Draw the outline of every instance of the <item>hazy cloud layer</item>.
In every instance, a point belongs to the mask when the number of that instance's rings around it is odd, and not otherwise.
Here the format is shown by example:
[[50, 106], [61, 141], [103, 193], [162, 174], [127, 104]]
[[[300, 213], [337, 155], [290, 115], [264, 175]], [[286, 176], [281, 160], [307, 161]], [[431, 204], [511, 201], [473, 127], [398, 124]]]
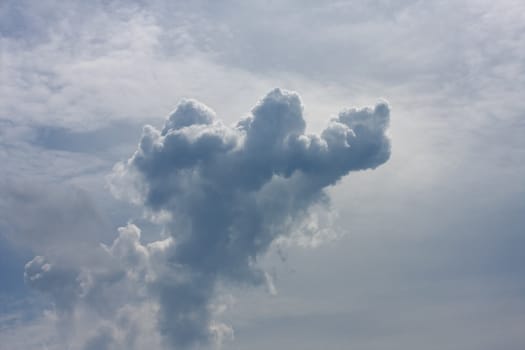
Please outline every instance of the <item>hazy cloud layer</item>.
[[78, 248], [84, 244], [94, 246], [104, 237], [104, 231], [108, 231], [111, 227], [106, 218], [94, 204], [88, 193], [78, 188], [64, 188], [59, 186], [42, 183], [29, 184], [24, 181], [12, 181], [0, 182], [0, 209], [2, 213], [0, 217], [0, 229], [3, 235], [18, 246], [43, 254], [79, 257], [76, 253], [63, 248], [68, 246]]
[[[309, 130], [320, 133], [327, 117], [349, 101], [369, 106], [377, 96], [386, 96], [395, 108], [396, 121], [388, 132], [395, 141], [395, 153], [379, 171], [357, 173], [326, 189], [333, 210], [322, 212], [327, 196], [320, 195], [305, 215], [298, 209], [296, 220], [284, 224], [292, 230], [277, 238], [279, 255], [271, 253], [249, 268], [244, 277], [218, 277], [216, 281], [233, 280], [240, 284], [267, 283], [268, 291], [279, 289], [276, 298], [263, 297], [264, 288], [236, 290], [234, 307], [221, 314], [228, 302], [204, 293], [194, 300], [209, 305], [194, 316], [204, 326], [193, 335], [219, 341], [235, 333], [234, 347], [253, 350], [273, 348], [434, 349], [459, 348], [473, 350], [501, 348], [523, 350], [523, 242], [525, 183], [525, 134], [523, 95], [525, 88], [525, 5], [522, 0], [401, 1], [257, 1], [205, 1], [125, 0], [105, 1], [5, 0], [0, 2], [0, 309], [0, 345], [14, 350], [43, 349], [160, 349], [158, 299], [169, 300], [171, 286], [156, 285], [157, 276], [173, 276], [188, 270], [171, 264], [184, 237], [171, 237], [179, 226], [191, 226], [191, 221], [177, 221], [172, 204], [146, 203], [146, 214], [157, 223], [166, 223], [161, 241], [151, 246], [147, 243], [158, 239], [160, 229], [140, 218], [152, 181], [131, 165], [121, 185], [139, 207], [116, 202], [104, 187], [104, 178], [116, 161], [125, 159], [135, 148], [141, 125], [151, 122], [164, 138], [161, 119], [185, 95], [207, 102], [228, 125], [249, 110], [256, 99], [275, 85], [297, 90], [308, 104], [304, 114]], [[288, 245], [283, 254], [279, 242], [290, 241], [311, 245], [334, 233], [318, 227], [314, 216], [337, 214], [338, 241], [311, 251]], [[285, 198], [292, 193], [296, 175], [286, 179], [286, 168], [269, 186]], [[54, 280], [64, 284], [68, 293], [61, 295], [49, 285]], [[115, 229], [131, 219], [135, 225], [124, 226], [114, 244]], [[41, 256], [28, 265], [24, 284], [24, 265], [34, 256]], [[294, 160], [294, 167], [307, 165], [305, 158]], [[252, 291], [255, 298], [242, 301]]]

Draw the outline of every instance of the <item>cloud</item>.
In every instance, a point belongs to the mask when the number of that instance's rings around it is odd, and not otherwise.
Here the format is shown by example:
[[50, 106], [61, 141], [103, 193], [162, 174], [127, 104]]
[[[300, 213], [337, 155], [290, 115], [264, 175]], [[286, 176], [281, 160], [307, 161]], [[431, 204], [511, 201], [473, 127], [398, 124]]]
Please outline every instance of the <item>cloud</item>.
[[120, 228], [118, 236], [110, 246], [101, 244], [87, 254], [98, 257], [94, 260], [77, 263], [65, 260], [55, 256], [50, 258], [37, 256], [26, 264], [24, 275], [26, 283], [35, 290], [47, 296], [53, 304], [52, 313], [57, 332], [60, 338], [50, 337], [46, 341], [73, 349], [139, 349], [151, 346], [159, 347], [158, 334], [153, 328], [155, 324], [154, 318], [157, 311], [148, 283], [167, 265], [164, 252], [171, 243], [172, 239], [160, 240], [147, 245], [140, 243], [141, 231], [136, 225], [130, 224]]
[[174, 241], [166, 250], [167, 264], [149, 281], [150, 289], [159, 299], [159, 330], [173, 346], [183, 348], [211, 341], [213, 320], [210, 305], [217, 283], [222, 281], [254, 285], [265, 283], [267, 276], [256, 263], [276, 239], [290, 234], [305, 218], [310, 208], [327, 200], [324, 189], [334, 184], [349, 172], [375, 168], [387, 161], [390, 155], [390, 142], [385, 134], [389, 121], [389, 106], [382, 101], [373, 108], [351, 109], [343, 110], [320, 135], [305, 133], [306, 123], [303, 117], [303, 107], [298, 94], [274, 88], [253, 109], [250, 115], [233, 126], [225, 126], [208, 107], [194, 100], [183, 100], [169, 117], [161, 130], [146, 125], [137, 150], [129, 160], [116, 166], [110, 178], [112, 189], [118, 196], [126, 197], [153, 213], [169, 213], [165, 228]]
[[[150, 232], [142, 225], [143, 237], [125, 236], [114, 248], [96, 250], [104, 257], [100, 267], [91, 261], [82, 268], [56, 258], [66, 253], [77, 258], [91, 255], [91, 247], [79, 247], [78, 240], [109, 242], [114, 230], [110, 228], [102, 234], [97, 212], [92, 215], [91, 204], [42, 190], [40, 183], [52, 178], [63, 187], [66, 177], [83, 186], [97, 205], [103, 203], [109, 213], [117, 208], [106, 197], [93, 195], [101, 181], [85, 181], [88, 173], [91, 180], [107, 168], [107, 162], [85, 155], [92, 152], [106, 158], [117, 134], [127, 134], [112, 120], [137, 120], [164, 114], [182, 91], [213, 105], [221, 116], [235, 116], [247, 109], [246, 103], [269, 86], [284, 85], [301, 90], [315, 103], [308, 108], [312, 115], [326, 115], [350, 93], [355, 102], [367, 103], [370, 94], [387, 94], [396, 107], [396, 115], [407, 115], [396, 120], [396, 159], [391, 159], [388, 171], [355, 176], [345, 186], [339, 186], [331, 199], [343, 214], [345, 226], [374, 240], [378, 232], [390, 237], [396, 230], [403, 231], [400, 241], [412, 240], [419, 233], [454, 236], [457, 230], [447, 227], [439, 232], [434, 228], [456, 220], [455, 214], [473, 223], [505, 210], [497, 200], [523, 191], [523, 112], [520, 102], [523, 89], [523, 4], [514, 0], [495, 6], [490, 2], [399, 2], [393, 6], [384, 3], [355, 4], [355, 2], [310, 7], [291, 0], [272, 7], [252, 2], [244, 8], [238, 4], [186, 5], [161, 1], [126, 10], [130, 3], [84, 5], [49, 1], [20, 5], [24, 2], [6, 1], [6, 6], [0, 6], [3, 74], [6, 82], [0, 98], [2, 178], [26, 179], [17, 189], [0, 190], [0, 231], [33, 248], [53, 267], [52, 273], [64, 273], [75, 287], [74, 308], [78, 319], [84, 303], [104, 318], [113, 318], [124, 302], [140, 304], [153, 297], [153, 305], [161, 295], [162, 286], [154, 284], [163, 275], [169, 280], [186, 273], [181, 267], [176, 274], [161, 253], [149, 253], [147, 242]], [[274, 211], [286, 210], [290, 203], [278, 203], [299, 191], [299, 175], [274, 174], [271, 182], [251, 196], [276, 208]], [[167, 224], [173, 239], [160, 244], [169, 252], [177, 250], [178, 238], [192, 224], [186, 215], [176, 217], [173, 209], [146, 204], [147, 213]], [[320, 232], [306, 224], [326, 200], [323, 189], [307, 210], [296, 212], [293, 222], [286, 221], [277, 240], [296, 240], [295, 231], [307, 229]], [[87, 326], [76, 320], [79, 327], [95, 331], [85, 343], [122, 346], [118, 322], [98, 328], [96, 321]], [[150, 184], [133, 167], [119, 166], [128, 182], [120, 187], [142, 205]], [[348, 301], [348, 291], [329, 283], [319, 283], [319, 277], [326, 274], [301, 263], [305, 281], [313, 280], [318, 288], [335, 289]], [[19, 123], [35, 130], [32, 148], [6, 137]], [[458, 252], [457, 257], [438, 256], [454, 265], [451, 270], [473, 269], [477, 261]], [[391, 250], [372, 249], [378, 255], [388, 257], [385, 266], [394, 266], [394, 273], [386, 279], [406, 288], [405, 281], [396, 276]], [[429, 266], [428, 255], [414, 262], [410, 244], [400, 253], [407, 266]], [[504, 272], [521, 264], [510, 263], [509, 247], [501, 247], [501, 256], [480, 259], [486, 261], [505, 261]], [[496, 241], [516, 248], [515, 241], [495, 233], [508, 230], [509, 221], [490, 234]], [[146, 310], [135, 306], [132, 312], [155, 323], [156, 304]], [[357, 250], [341, 250], [341, 266], [353, 265]], [[362, 253], [365, 271], [355, 270], [370, 276], [370, 266], [378, 264], [373, 255]], [[492, 209], [477, 218], [471, 208], [486, 203]], [[498, 340], [509, 344], [509, 338], [487, 332], [487, 344]], [[514, 285], [509, 281], [489, 284], [498, 285], [504, 295]], [[335, 348], [348, 341], [348, 332], [334, 338]], [[33, 342], [33, 334], [25, 331], [18, 339]], [[477, 235], [465, 240], [463, 247], [479, 241]], [[384, 216], [388, 231], [373, 218]], [[167, 194], [173, 202], [181, 202], [180, 195]], [[125, 222], [131, 216], [126, 214], [111, 222]], [[362, 295], [386, 288], [371, 286]], [[44, 283], [32, 285], [39, 290], [52, 287]], [[488, 233], [486, 224], [471, 230]], [[4, 286], [9, 283], [5, 269], [2, 272]], [[315, 305], [319, 289], [309, 301]], [[378, 321], [385, 318], [385, 311], [378, 312]], [[396, 341], [400, 348], [411, 341]], [[420, 274], [436, 279], [428, 270]], [[214, 327], [226, 335], [227, 327]], [[259, 16], [243, 16], [244, 13], [259, 13]], [[329, 175], [315, 180], [329, 181]], [[74, 284], [79, 276], [82, 288]], [[386, 246], [379, 238], [377, 247]], [[273, 203], [267, 199], [279, 194]], [[79, 153], [65, 155], [65, 151], [75, 151]], [[305, 164], [303, 157], [293, 160]], [[433, 318], [425, 313], [421, 320]], [[497, 297], [486, 301], [493, 305]], [[331, 265], [320, 259], [324, 267]], [[377, 334], [369, 336], [377, 342]]]
[[[372, 108], [342, 110], [319, 135], [307, 133], [301, 100], [296, 93], [275, 89], [258, 102], [249, 115], [231, 126], [225, 125], [210, 108], [193, 99], [183, 99], [161, 128], [145, 126], [137, 150], [129, 160], [116, 165], [110, 179], [113, 192], [134, 202], [162, 227], [162, 237], [151, 243], [151, 226], [146, 226], [144, 238], [140, 227], [131, 223], [118, 229], [118, 235], [111, 244], [106, 244], [113, 230], [106, 216], [93, 202], [91, 193], [69, 186], [65, 189], [56, 185], [13, 179], [17, 169], [8, 162], [6, 181], [0, 185], [2, 215], [0, 219], [1, 235], [37, 255], [25, 265], [24, 280], [28, 286], [46, 296], [53, 306], [42, 320], [47, 328], [38, 341], [50, 348], [90, 349], [95, 348], [124, 349], [161, 348], [163, 342], [169, 348], [189, 348], [199, 345], [217, 344], [234, 337], [234, 330], [220, 320], [225, 307], [217, 290], [219, 285], [265, 285], [270, 294], [278, 293], [271, 274], [263, 270], [258, 261], [273, 244], [294, 241], [303, 246], [307, 240], [317, 244], [328, 236], [322, 227], [322, 208], [329, 203], [325, 190], [351, 171], [374, 168], [384, 163], [390, 155], [389, 141], [385, 134], [389, 118], [389, 108], [383, 101]], [[6, 129], [9, 143], [34, 135], [34, 144], [46, 148], [89, 153], [100, 138], [106, 136], [105, 129], [83, 132], [62, 128], [24, 128], [20, 130]], [[110, 128], [130, 133], [128, 124], [112, 123]], [[49, 163], [43, 152], [38, 169]], [[57, 332], [51, 333], [47, 324], [55, 324]], [[56, 162], [58, 170], [67, 168]]]
[[[387, 161], [390, 155], [390, 142], [385, 134], [389, 121], [389, 106], [383, 101], [372, 108], [346, 109], [339, 113], [320, 134], [307, 134], [302, 103], [298, 94], [275, 88], [258, 102], [250, 114], [231, 126], [225, 125], [210, 108], [193, 99], [183, 99], [160, 129], [146, 125], [136, 151], [127, 161], [117, 164], [109, 178], [110, 187], [115, 194], [140, 206], [154, 221], [162, 226], [162, 237], [156, 241], [144, 242], [140, 228], [132, 223], [118, 229], [118, 235], [111, 244], [96, 243], [110, 231], [83, 192], [49, 193], [19, 186], [4, 190], [10, 197], [11, 209], [37, 218], [26, 222], [18, 214], [3, 218], [3, 226], [12, 228], [12, 236], [24, 243], [35, 241], [30, 247], [39, 254], [25, 265], [24, 278], [29, 286], [49, 297], [54, 307], [52, 314], [59, 331], [59, 343], [71, 349], [137, 349], [164, 344], [169, 348], [183, 349], [218, 344], [234, 336], [233, 329], [219, 320], [226, 306], [218, 300], [218, 286], [222, 284], [258, 286], [264, 284], [272, 295], [277, 293], [272, 276], [257, 263], [272, 245], [282, 241], [300, 239], [296, 231], [303, 231], [318, 243], [323, 235], [318, 235], [318, 211], [330, 201], [324, 190], [350, 172], [375, 168]], [[51, 225], [49, 217], [55, 218]]]
[[[259, 101], [248, 116], [231, 127], [223, 124], [211, 109], [195, 100], [185, 98], [168, 118], [161, 130], [146, 124], [137, 150], [127, 161], [116, 165], [110, 177], [111, 189], [118, 195], [125, 195], [163, 226], [164, 237], [149, 243], [142, 242], [140, 228], [132, 223], [118, 229], [118, 236], [111, 245], [93, 244], [94, 237], [104, 237], [105, 233], [96, 233], [92, 226], [106, 232], [107, 227], [98, 223], [96, 213], [82, 193], [43, 196], [35, 189], [18, 187], [6, 192], [17, 198], [24, 197], [31, 201], [17, 200], [20, 212], [45, 214], [60, 218], [53, 227], [38, 221], [7, 223], [28, 239], [46, 229], [45, 237], [55, 237], [50, 247], [34, 248], [47, 256], [39, 255], [26, 264], [24, 276], [27, 285], [48, 296], [53, 303], [62, 343], [72, 348], [87, 349], [98, 348], [129, 349], [145, 347], [143, 339], [149, 339], [147, 344], [160, 343], [155, 334], [160, 335], [169, 348], [181, 349], [220, 343], [227, 338], [233, 338], [233, 328], [217, 320], [224, 307], [217, 305], [218, 282], [253, 286], [265, 284], [271, 294], [277, 293], [272, 277], [257, 264], [258, 259], [278, 240], [296, 238], [295, 231], [304, 230], [318, 240], [317, 232], [311, 232], [310, 214], [329, 202], [324, 189], [334, 184], [350, 171], [374, 168], [389, 160], [390, 144], [385, 134], [389, 120], [389, 106], [382, 101], [373, 108], [345, 109], [319, 135], [306, 133], [302, 102], [296, 93], [274, 89]], [[72, 251], [67, 254], [60, 252], [71, 239], [77, 241], [79, 235], [88, 234], [80, 241], [92, 244], [71, 246]], [[144, 322], [156, 318], [153, 334], [151, 325]], [[94, 331], [78, 333], [74, 330], [83, 328]]]

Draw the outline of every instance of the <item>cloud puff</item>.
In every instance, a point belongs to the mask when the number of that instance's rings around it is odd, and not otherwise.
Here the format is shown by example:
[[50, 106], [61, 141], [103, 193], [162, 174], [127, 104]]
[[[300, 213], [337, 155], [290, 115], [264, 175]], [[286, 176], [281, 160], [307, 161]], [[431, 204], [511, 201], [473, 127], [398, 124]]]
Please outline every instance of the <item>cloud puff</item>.
[[305, 133], [306, 123], [303, 117], [303, 107], [298, 94], [274, 88], [253, 108], [250, 115], [233, 126], [224, 125], [207, 106], [194, 100], [183, 100], [168, 118], [162, 130], [146, 125], [137, 150], [127, 162], [118, 164], [110, 178], [112, 189], [117, 195], [126, 196], [152, 213], [167, 214], [166, 229], [174, 242], [167, 251], [167, 265], [150, 280], [150, 286], [160, 301], [159, 324], [161, 333], [176, 347], [182, 348], [209, 341], [213, 335], [211, 331], [213, 323], [209, 305], [218, 281], [253, 284], [265, 283], [267, 276], [256, 264], [258, 257], [265, 253], [277, 238], [288, 235], [307, 215], [308, 209], [326, 199], [325, 190], [351, 171], [373, 169], [387, 161], [390, 155], [390, 144], [385, 132], [389, 123], [389, 106], [382, 101], [373, 108], [349, 109], [341, 111], [320, 135]]
[[[54, 311], [62, 346], [73, 349], [142, 349], [153, 344], [160, 345], [156, 338], [157, 333], [153, 327], [157, 307], [150, 291], [150, 284], [167, 264], [164, 252], [172, 243], [171, 237], [148, 244], [140, 243], [141, 230], [136, 226], [129, 224], [118, 229], [119, 235], [110, 246], [102, 244], [92, 254], [97, 256], [97, 262], [70, 265], [62, 259], [37, 256], [25, 265], [25, 282], [34, 289], [48, 296], [54, 304]], [[84, 332], [75, 332], [81, 328]]]

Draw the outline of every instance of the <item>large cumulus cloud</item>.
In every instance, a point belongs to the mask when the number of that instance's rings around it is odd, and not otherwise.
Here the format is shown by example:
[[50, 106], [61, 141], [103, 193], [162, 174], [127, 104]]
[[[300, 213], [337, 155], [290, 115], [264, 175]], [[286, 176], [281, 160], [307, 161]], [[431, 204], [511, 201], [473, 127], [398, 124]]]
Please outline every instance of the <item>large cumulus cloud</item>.
[[140, 228], [132, 223], [119, 229], [118, 236], [111, 245], [99, 245], [91, 255], [98, 257], [87, 264], [69, 266], [56, 257], [37, 256], [26, 265], [25, 277], [28, 284], [51, 297], [63, 322], [74, 328], [74, 323], [91, 330], [74, 341], [67, 340], [67, 347], [73, 349], [138, 349], [160, 343], [171, 349], [203, 347], [233, 335], [233, 329], [216, 318], [221, 309], [216, 297], [219, 284], [250, 285], [266, 284], [271, 291], [275, 290], [269, 275], [258, 266], [257, 261], [274, 243], [303, 228], [313, 209], [329, 202], [325, 190], [351, 171], [372, 169], [386, 162], [390, 155], [390, 142], [385, 134], [389, 121], [389, 107], [384, 101], [372, 108], [346, 109], [339, 113], [320, 134], [307, 133], [301, 100], [296, 93], [275, 89], [258, 102], [249, 115], [231, 127], [223, 124], [211, 109], [193, 99], [182, 100], [161, 129], [145, 125], [137, 150], [128, 160], [117, 164], [110, 177], [110, 186], [114, 193], [142, 207], [155, 222], [162, 225], [162, 238], [148, 243], [142, 241]]
[[169, 268], [151, 284], [160, 301], [160, 330], [175, 347], [184, 347], [205, 342], [212, 336], [209, 304], [218, 281], [256, 284], [265, 282], [265, 274], [256, 264], [258, 257], [265, 252], [276, 239], [291, 232], [306, 216], [310, 207], [326, 199], [325, 190], [351, 171], [373, 169], [387, 161], [390, 155], [390, 144], [385, 132], [389, 123], [389, 106], [382, 101], [373, 108], [347, 109], [340, 112], [320, 135], [307, 133], [300, 97], [296, 93], [275, 89], [267, 94], [252, 110], [250, 115], [233, 126], [223, 124], [211, 109], [195, 100], [183, 100], [168, 118], [161, 130], [146, 125], [137, 150], [128, 161], [117, 165], [111, 177], [111, 182], [114, 192], [144, 206], [148, 212], [164, 217], [166, 230], [175, 242], [170, 248], [167, 259]]

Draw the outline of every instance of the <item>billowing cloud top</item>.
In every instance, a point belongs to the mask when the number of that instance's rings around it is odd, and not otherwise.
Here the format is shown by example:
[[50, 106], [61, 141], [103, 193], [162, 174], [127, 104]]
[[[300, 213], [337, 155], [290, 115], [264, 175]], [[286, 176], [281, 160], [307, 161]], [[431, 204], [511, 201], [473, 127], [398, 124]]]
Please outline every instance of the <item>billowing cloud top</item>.
[[265, 275], [255, 264], [257, 257], [264, 253], [275, 239], [289, 233], [297, 223], [305, 217], [309, 208], [325, 197], [323, 190], [351, 171], [375, 168], [387, 161], [390, 155], [390, 144], [385, 132], [389, 123], [389, 106], [382, 101], [373, 108], [348, 109], [341, 112], [320, 135], [305, 133], [306, 124], [303, 115], [303, 107], [298, 94], [275, 88], [253, 108], [250, 115], [231, 127], [224, 125], [210, 108], [194, 100], [183, 100], [168, 118], [162, 130], [145, 125], [138, 149], [128, 161], [117, 165], [111, 178], [112, 190], [121, 195], [125, 193], [150, 212], [162, 214], [169, 218], [166, 227], [175, 242], [167, 256], [171, 267], [168, 276], [159, 277], [153, 284], [160, 301], [160, 329], [174, 345], [182, 347], [206, 340], [210, 334], [210, 312], [208, 306], [215, 284], [219, 279], [247, 283], [262, 283]]

